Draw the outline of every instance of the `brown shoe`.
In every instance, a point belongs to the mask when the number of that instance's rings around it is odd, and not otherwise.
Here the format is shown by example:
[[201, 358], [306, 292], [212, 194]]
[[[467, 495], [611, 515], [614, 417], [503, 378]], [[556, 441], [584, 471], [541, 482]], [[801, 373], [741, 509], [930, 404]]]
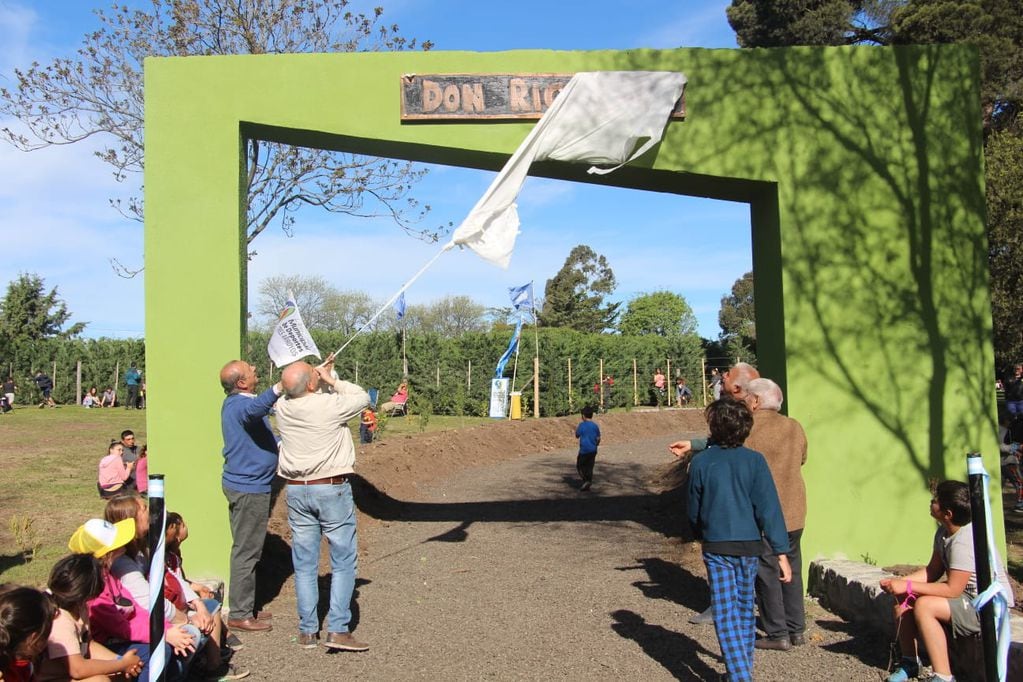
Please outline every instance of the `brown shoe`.
[[323, 643], [325, 647], [347, 651], [359, 652], [368, 650], [370, 646], [357, 640], [348, 632], [343, 633], [329, 632], [326, 639]]
[[268, 611], [260, 611], [255, 616], [255, 620], [262, 621], [268, 621], [273, 619], [273, 614]]
[[318, 633], [305, 633], [300, 631], [296, 640], [299, 647], [305, 649], [312, 649], [317, 647], [318, 641]]
[[257, 620], [254, 618], [246, 619], [229, 619], [227, 624], [229, 628], [237, 630], [252, 632], [266, 632], [272, 630], [273, 627], [271, 623]]

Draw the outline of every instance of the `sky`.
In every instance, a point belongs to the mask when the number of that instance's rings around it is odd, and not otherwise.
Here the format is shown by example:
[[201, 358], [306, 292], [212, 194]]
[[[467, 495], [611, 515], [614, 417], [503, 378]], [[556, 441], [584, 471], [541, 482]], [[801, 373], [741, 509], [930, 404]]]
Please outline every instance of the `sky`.
[[[585, 244], [606, 257], [619, 283], [612, 300], [625, 302], [641, 294], [665, 289], [683, 295], [695, 311], [702, 337], [717, 338], [720, 300], [742, 274], [751, 269], [749, 210], [747, 204], [530, 178], [518, 200], [521, 230], [509, 269], [501, 270], [468, 251], [448, 252], [405, 294], [409, 304], [425, 304], [447, 295], [467, 295], [489, 307], [509, 306], [507, 288], [533, 281], [538, 297], [576, 244]], [[142, 267], [143, 226], [120, 215], [109, 202], [133, 194], [141, 178], [116, 183], [110, 167], [94, 156], [101, 141], [88, 141], [26, 153], [0, 142], [0, 287], [27, 271], [44, 277], [47, 288], [56, 286], [76, 321], [87, 322], [86, 337], [142, 337], [144, 330], [144, 272], [131, 280], [118, 276], [109, 262], [114, 258], [130, 267]], [[435, 50], [494, 51], [529, 48], [573, 50], [688, 47], [735, 48], [737, 43], [724, 15], [729, 0], [564, 0], [557, 2], [522, 0], [511, 6], [470, 0], [377, 0], [364, 6], [383, 5], [386, 22], [398, 24], [403, 35], [433, 42]], [[389, 220], [356, 218], [303, 208], [290, 238], [273, 225], [250, 245], [256, 254], [249, 266], [250, 311], [255, 309], [259, 283], [266, 277], [290, 273], [296, 262], [323, 262], [318, 254], [334, 253], [336, 268], [303, 265], [304, 274], [319, 274], [340, 290], [362, 290], [384, 301], [436, 253], [439, 247], [407, 236]], [[99, 0], [0, 0], [0, 87], [13, 87], [15, 68], [73, 54], [83, 35], [97, 25], [89, 8], [110, 4]], [[431, 165], [427, 177], [416, 186], [414, 197], [433, 208], [424, 225], [459, 224], [495, 176], [491, 172]], [[17, 121], [0, 119], [0, 128], [18, 126]]]

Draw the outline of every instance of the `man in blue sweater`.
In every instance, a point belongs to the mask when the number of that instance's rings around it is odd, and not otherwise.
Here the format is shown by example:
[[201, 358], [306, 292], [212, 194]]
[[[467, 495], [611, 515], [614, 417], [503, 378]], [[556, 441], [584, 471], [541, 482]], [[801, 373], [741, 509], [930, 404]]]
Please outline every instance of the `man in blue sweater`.
[[271, 503], [271, 485], [277, 468], [278, 442], [271, 429], [267, 416], [281, 393], [280, 383], [256, 396], [255, 391], [259, 381], [255, 367], [244, 361], [236, 360], [225, 365], [220, 374], [220, 381], [227, 395], [223, 403], [221, 417], [224, 443], [222, 487], [228, 502], [232, 539], [229, 587], [229, 628], [256, 632], [272, 630], [269, 614], [255, 615], [256, 566], [260, 559], [266, 535]]
[[702, 550], [710, 587], [714, 623], [730, 682], [752, 680], [755, 635], [754, 588], [759, 556], [763, 553], [763, 538], [778, 556], [782, 583], [791, 581], [791, 571], [787, 556], [789, 540], [774, 481], [763, 455], [742, 446], [752, 427], [754, 417], [744, 402], [725, 398], [714, 402], [706, 410], [711, 446], [695, 457], [691, 463], [688, 488], [688, 518], [694, 530], [703, 543]]

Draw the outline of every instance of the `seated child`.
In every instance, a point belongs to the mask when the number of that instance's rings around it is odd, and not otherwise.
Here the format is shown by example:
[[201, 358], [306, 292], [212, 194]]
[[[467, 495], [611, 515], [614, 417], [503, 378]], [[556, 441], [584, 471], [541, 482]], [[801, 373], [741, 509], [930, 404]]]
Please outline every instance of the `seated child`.
[[[929, 513], [940, 524], [935, 534], [932, 555], [926, 567], [901, 579], [885, 579], [879, 582], [881, 589], [897, 598], [895, 615], [902, 659], [893, 673], [887, 678], [889, 682], [902, 682], [919, 674], [920, 664], [917, 649], [917, 637], [922, 638], [934, 672], [930, 680], [947, 682], [953, 680], [944, 625], [950, 625], [954, 637], [980, 633], [979, 615], [970, 602], [977, 594], [970, 498], [968, 484], [949, 480], [937, 484]], [[996, 558], [996, 578], [1003, 584], [1010, 607], [1015, 604], [1000, 560]]]
[[688, 517], [693, 529], [702, 542], [702, 552], [708, 575], [714, 624], [730, 682], [752, 681], [755, 635], [754, 586], [760, 556], [764, 553], [764, 539], [778, 557], [781, 582], [791, 582], [791, 569], [786, 555], [790, 544], [775, 485], [764, 455], [742, 446], [753, 426], [753, 415], [745, 403], [726, 398], [715, 401], [706, 410], [712, 445], [693, 459], [690, 467], [688, 487]]
[[111, 387], [107, 387], [104, 391], [101, 397], [100, 407], [114, 407], [116, 403], [116, 395]]
[[48, 640], [46, 654], [36, 678], [37, 682], [70, 682], [74, 680], [107, 680], [112, 677], [120, 682], [139, 675], [143, 663], [134, 650], [130, 649], [120, 656], [90, 637], [88, 610], [88, 601], [97, 598], [104, 589], [103, 570], [99, 561], [92, 554], [71, 554], [59, 560], [52, 568], [47, 588], [59, 611]]
[[221, 604], [214, 599], [208, 587], [188, 581], [184, 574], [180, 546], [188, 537], [188, 528], [180, 514], [168, 511], [166, 520], [165, 545], [166, 572], [164, 586], [164, 596], [179, 610], [187, 614], [188, 622], [196, 626], [210, 641], [204, 649], [206, 670], [217, 675], [219, 679], [241, 679], [249, 675], [248, 671], [238, 671], [224, 660], [234, 652], [220, 647], [229, 636], [222, 620]]
[[134, 475], [137, 491], [144, 495], [148, 493], [148, 446], [144, 445], [139, 449], [138, 458], [135, 463], [135, 470]]
[[98, 395], [96, 387], [91, 387], [82, 400], [82, 406], [86, 408], [100, 407], [100, 396]]
[[0, 589], [0, 678], [5, 682], [32, 682], [35, 678], [35, 662], [46, 648], [53, 623], [55, 607], [48, 595], [32, 588], [4, 585]]
[[108, 447], [108, 454], [100, 460], [98, 467], [98, 480], [97, 484], [100, 496], [105, 499], [113, 497], [122, 491], [130, 477], [135, 464], [134, 462], [124, 463], [123, 458], [123, 445], [117, 441], [113, 441]]

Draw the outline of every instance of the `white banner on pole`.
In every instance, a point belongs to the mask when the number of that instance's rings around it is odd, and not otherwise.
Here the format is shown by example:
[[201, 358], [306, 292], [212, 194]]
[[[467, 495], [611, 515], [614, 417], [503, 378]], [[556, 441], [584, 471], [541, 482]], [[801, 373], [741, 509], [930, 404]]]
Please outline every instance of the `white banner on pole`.
[[510, 379], [506, 378], [491, 379], [491, 389], [489, 417], [499, 419], [505, 419], [508, 415], [508, 404], [510, 383]]
[[282, 367], [310, 355], [320, 358], [319, 350], [310, 335], [301, 317], [294, 295], [289, 292], [289, 297], [281, 313], [268, 344], [267, 350], [269, 356], [276, 366]]

